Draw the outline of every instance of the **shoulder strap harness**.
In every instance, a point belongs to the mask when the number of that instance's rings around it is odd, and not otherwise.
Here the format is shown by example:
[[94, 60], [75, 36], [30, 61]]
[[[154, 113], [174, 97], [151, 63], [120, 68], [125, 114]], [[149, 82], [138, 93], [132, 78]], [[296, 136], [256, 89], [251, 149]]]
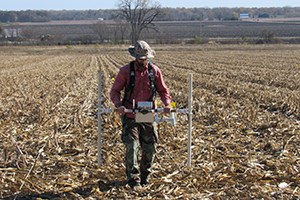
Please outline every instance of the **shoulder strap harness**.
[[[124, 106], [125, 102], [125, 101], [129, 101], [133, 92], [135, 84], [135, 76], [134, 61], [131, 61], [130, 64], [130, 80], [128, 85], [125, 89], [124, 96], [122, 103]], [[156, 97], [156, 92], [155, 77], [154, 70], [151, 62], [148, 62], [148, 75], [150, 83], [150, 87], [152, 92], [152, 96], [151, 96], [150, 100], [154, 102]], [[130, 93], [128, 99], [126, 99], [127, 96], [130, 91]]]

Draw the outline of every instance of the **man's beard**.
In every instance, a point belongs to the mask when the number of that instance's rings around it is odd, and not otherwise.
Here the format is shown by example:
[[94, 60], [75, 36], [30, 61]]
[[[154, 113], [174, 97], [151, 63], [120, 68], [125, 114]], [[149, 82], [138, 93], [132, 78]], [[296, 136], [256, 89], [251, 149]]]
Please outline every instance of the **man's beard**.
[[146, 63], [144, 66], [144, 63], [140, 63], [138, 62], [136, 63], [138, 70], [143, 71], [145, 69], [146, 65]]

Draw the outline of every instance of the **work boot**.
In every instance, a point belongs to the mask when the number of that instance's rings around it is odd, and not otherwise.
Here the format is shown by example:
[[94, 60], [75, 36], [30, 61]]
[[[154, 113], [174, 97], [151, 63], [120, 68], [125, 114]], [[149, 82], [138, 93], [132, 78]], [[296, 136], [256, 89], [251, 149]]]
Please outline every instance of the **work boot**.
[[149, 182], [147, 178], [147, 176], [143, 176], [142, 174], [141, 179], [141, 185], [144, 186], [149, 184]]
[[138, 180], [132, 179], [127, 182], [129, 186], [133, 189], [137, 189], [141, 187], [140, 181]]
[[149, 184], [148, 180], [142, 180], [141, 183], [142, 186], [145, 186]]

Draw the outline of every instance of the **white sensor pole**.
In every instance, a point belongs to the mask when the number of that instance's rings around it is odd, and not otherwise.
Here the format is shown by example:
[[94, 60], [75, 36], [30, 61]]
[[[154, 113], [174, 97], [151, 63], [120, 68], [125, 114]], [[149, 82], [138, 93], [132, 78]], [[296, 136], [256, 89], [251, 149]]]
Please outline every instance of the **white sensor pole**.
[[101, 136], [102, 130], [102, 119], [101, 115], [102, 109], [102, 75], [99, 69], [98, 74], [98, 114], [97, 112], [98, 118], [98, 151], [98, 166], [99, 168], [102, 164], [102, 156], [101, 158], [102, 151], [101, 153], [102, 145], [102, 134]]
[[188, 129], [188, 159], [187, 163], [188, 167], [191, 167], [191, 152], [192, 136], [192, 106], [193, 100], [192, 91], [193, 86], [192, 81], [193, 83], [193, 78], [192, 74], [189, 74], [189, 88], [188, 105], [188, 122], [189, 120]]

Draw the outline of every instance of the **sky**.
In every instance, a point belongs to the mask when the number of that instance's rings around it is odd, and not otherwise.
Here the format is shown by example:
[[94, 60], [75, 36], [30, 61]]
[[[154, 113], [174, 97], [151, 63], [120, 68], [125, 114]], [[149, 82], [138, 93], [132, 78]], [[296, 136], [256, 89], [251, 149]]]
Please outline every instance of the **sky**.
[[[0, 0], [0, 10], [87, 10], [89, 9], [93, 10], [104, 9], [114, 9], [118, 8], [118, 4], [121, 0]], [[300, 0], [222, 0], [183, 0], [154, 0], [157, 2], [163, 7], [174, 7], [172, 8], [181, 7], [189, 8], [196, 7], [204, 7], [208, 8], [223, 7], [287, 7], [285, 6], [294, 7], [300, 7]]]

